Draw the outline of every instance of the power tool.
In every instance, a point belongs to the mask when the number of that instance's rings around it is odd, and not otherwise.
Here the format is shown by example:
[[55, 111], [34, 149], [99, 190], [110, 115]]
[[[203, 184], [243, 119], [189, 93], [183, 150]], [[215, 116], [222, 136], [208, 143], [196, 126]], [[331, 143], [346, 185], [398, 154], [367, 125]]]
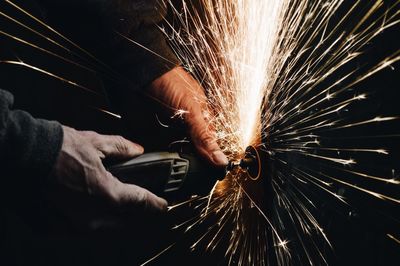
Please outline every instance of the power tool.
[[164, 198], [171, 202], [184, 199], [194, 195], [207, 195], [218, 180], [223, 180], [228, 172], [238, 167], [246, 171], [251, 179], [258, 179], [260, 175], [260, 164], [258, 154], [255, 148], [249, 146], [242, 160], [237, 162], [231, 161], [226, 168], [218, 168], [214, 167], [193, 153], [175, 152], [156, 152], [146, 153], [130, 160], [112, 165], [106, 168], [122, 182], [134, 184], [145, 188], [159, 196]]
[[137, 185], [147, 189], [157, 195], [164, 198], [170, 202], [180, 200], [195, 195], [205, 195], [209, 193], [217, 181], [224, 179], [226, 172], [226, 168], [218, 168], [214, 167], [194, 154], [188, 154], [176, 152], [153, 152], [147, 153], [130, 160], [107, 167], [110, 172], [121, 181], [125, 183], [129, 183]]

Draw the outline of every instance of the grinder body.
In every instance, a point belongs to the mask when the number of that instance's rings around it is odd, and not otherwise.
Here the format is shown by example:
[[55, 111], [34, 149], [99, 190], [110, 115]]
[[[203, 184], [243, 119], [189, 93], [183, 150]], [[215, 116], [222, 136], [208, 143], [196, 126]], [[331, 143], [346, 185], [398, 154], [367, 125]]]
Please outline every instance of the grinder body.
[[137, 185], [147, 189], [157, 195], [166, 199], [170, 202], [184, 199], [194, 195], [207, 195], [218, 180], [222, 180], [226, 174], [226, 169], [216, 168], [194, 155], [175, 152], [154, 152], [147, 153], [122, 163], [117, 163], [106, 168], [122, 182]]

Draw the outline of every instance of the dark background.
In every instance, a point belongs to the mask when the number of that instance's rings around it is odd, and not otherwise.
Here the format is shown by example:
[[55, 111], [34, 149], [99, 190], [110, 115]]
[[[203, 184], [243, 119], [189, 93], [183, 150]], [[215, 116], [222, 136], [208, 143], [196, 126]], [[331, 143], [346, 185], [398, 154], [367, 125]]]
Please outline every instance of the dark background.
[[[56, 120], [81, 130], [93, 130], [106, 134], [119, 134], [143, 144], [147, 151], [163, 149], [172, 141], [181, 139], [184, 134], [182, 125], [169, 121], [157, 104], [139, 94], [124, 95], [130, 102], [123, 107], [110, 103], [110, 92], [119, 91], [118, 75], [105, 68], [81, 51], [47, 29], [18, 12], [2, 1], [0, 5], [0, 11], [7, 14], [64, 44], [77, 55], [72, 55], [27, 31], [4, 17], [0, 17], [0, 30], [29, 41], [39, 46], [61, 54], [70, 60], [86, 66], [90, 70], [71, 64], [4, 36], [0, 37], [0, 60], [18, 60], [45, 69], [94, 91], [90, 92], [28, 68], [4, 63], [0, 64], [0, 87], [12, 92], [16, 98], [15, 107], [26, 110], [37, 117]], [[168, 230], [174, 222], [191, 213], [189, 208], [165, 217], [150, 217], [122, 215], [125, 223], [117, 228], [104, 228], [93, 231], [86, 229], [84, 221], [72, 219], [70, 215], [58, 209], [52, 195], [29, 190], [26, 195], [18, 195], [19, 200], [9, 199], [2, 200], [2, 211], [1, 230], [2, 244], [0, 252], [3, 261], [14, 265], [135, 265], [181, 237]], [[340, 186], [336, 189], [352, 201], [351, 207], [340, 206], [325, 194], [314, 194], [319, 200], [319, 219], [334, 247], [334, 252], [327, 251], [329, 265], [400, 265], [400, 245], [386, 237], [386, 233], [399, 234], [399, 205], [375, 200], [368, 196]], [[400, 115], [398, 86], [400, 77], [398, 70], [400, 66], [396, 63], [393, 70], [388, 68], [359, 85], [373, 96], [367, 104], [352, 107], [352, 115], [362, 117], [375, 114], [395, 116]], [[225, 264], [222, 248], [211, 254], [198, 250], [191, 252], [188, 247], [189, 239], [184, 239], [177, 247], [154, 263], [158, 265], [206, 265]], [[368, 62], [373, 63], [398, 49], [398, 27], [386, 31], [365, 48], [365, 53], [358, 63]], [[399, 122], [372, 127], [363, 127], [343, 132], [328, 134], [324, 136], [332, 142], [349, 143], [364, 142], [351, 136], [399, 134], [400, 130]], [[388, 147], [392, 157], [370, 162], [370, 158], [358, 158], [366, 165], [374, 165], [376, 169], [398, 169], [400, 150], [399, 138], [368, 140], [372, 145]], [[84, 27], [66, 30], [60, 25], [55, 26], [65, 35], [75, 39], [77, 34], [89, 28], [99, 30], [93, 21]], [[315, 168], [316, 161], [306, 160], [300, 156], [289, 154], [287, 160], [293, 163]], [[39, 16], [41, 11], [34, 6], [32, 1], [15, 1]], [[98, 108], [127, 115], [121, 120], [99, 111]], [[380, 192], [390, 192], [398, 197], [398, 188], [379, 187]], [[164, 128], [158, 124], [156, 113], [161, 121], [171, 124], [171, 128]], [[72, 204], [80, 214], [84, 213], [82, 206]], [[81, 17], [66, 10], [64, 16]], [[78, 202], [76, 195], [72, 195], [74, 203]], [[306, 260], [295, 265], [307, 265]], [[326, 169], [324, 165], [320, 164], [320, 169]]]

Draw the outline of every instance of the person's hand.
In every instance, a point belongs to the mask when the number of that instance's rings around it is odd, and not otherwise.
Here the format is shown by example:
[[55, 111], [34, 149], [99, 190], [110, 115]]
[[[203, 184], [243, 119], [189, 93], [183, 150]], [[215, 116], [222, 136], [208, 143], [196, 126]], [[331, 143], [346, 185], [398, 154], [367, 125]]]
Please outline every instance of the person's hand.
[[102, 162], [103, 159], [111, 157], [116, 158], [126, 159], [137, 156], [143, 153], [143, 147], [127, 140], [120, 136], [113, 136], [101, 135], [91, 131], [78, 131], [70, 127], [63, 126], [64, 136], [61, 150], [55, 165], [53, 172], [57, 182], [73, 190], [106, 198], [112, 203], [125, 208], [130, 206], [150, 211], [165, 211], [167, 208], [167, 202], [163, 199], [158, 197], [147, 190], [135, 185], [122, 183], [106, 170]]
[[216, 166], [224, 166], [228, 164], [228, 160], [219, 147], [216, 141], [215, 133], [206, 122], [203, 114], [206, 104], [206, 97], [203, 89], [199, 83], [188, 73], [181, 67], [176, 67], [152, 82], [149, 88], [150, 95], [158, 100], [169, 108], [172, 112], [183, 111], [183, 116], [189, 130], [190, 135], [195, 146], [200, 155]]

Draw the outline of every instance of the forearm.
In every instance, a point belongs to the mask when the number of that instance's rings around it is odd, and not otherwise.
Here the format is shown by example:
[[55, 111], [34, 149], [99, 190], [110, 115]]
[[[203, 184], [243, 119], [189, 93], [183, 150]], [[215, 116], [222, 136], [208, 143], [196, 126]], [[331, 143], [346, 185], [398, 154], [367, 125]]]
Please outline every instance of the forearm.
[[78, 131], [55, 122], [36, 119], [24, 111], [12, 110], [13, 96], [9, 93], [0, 89], [0, 170], [1, 175], [0, 198], [15, 210], [23, 210], [22, 215], [31, 218], [30, 212], [34, 209], [26, 210], [27, 206], [31, 206], [40, 209], [39, 206], [46, 197], [52, 195], [51, 190], [58, 190], [52, 185], [60, 185], [88, 195], [104, 197], [119, 208], [126, 206], [129, 211], [134, 208], [149, 211], [165, 211], [167, 207], [167, 202], [148, 191], [135, 185], [122, 183], [104, 168], [102, 160], [108, 158], [128, 159], [143, 153], [143, 147], [118, 136], [107, 136], [88, 131]]

